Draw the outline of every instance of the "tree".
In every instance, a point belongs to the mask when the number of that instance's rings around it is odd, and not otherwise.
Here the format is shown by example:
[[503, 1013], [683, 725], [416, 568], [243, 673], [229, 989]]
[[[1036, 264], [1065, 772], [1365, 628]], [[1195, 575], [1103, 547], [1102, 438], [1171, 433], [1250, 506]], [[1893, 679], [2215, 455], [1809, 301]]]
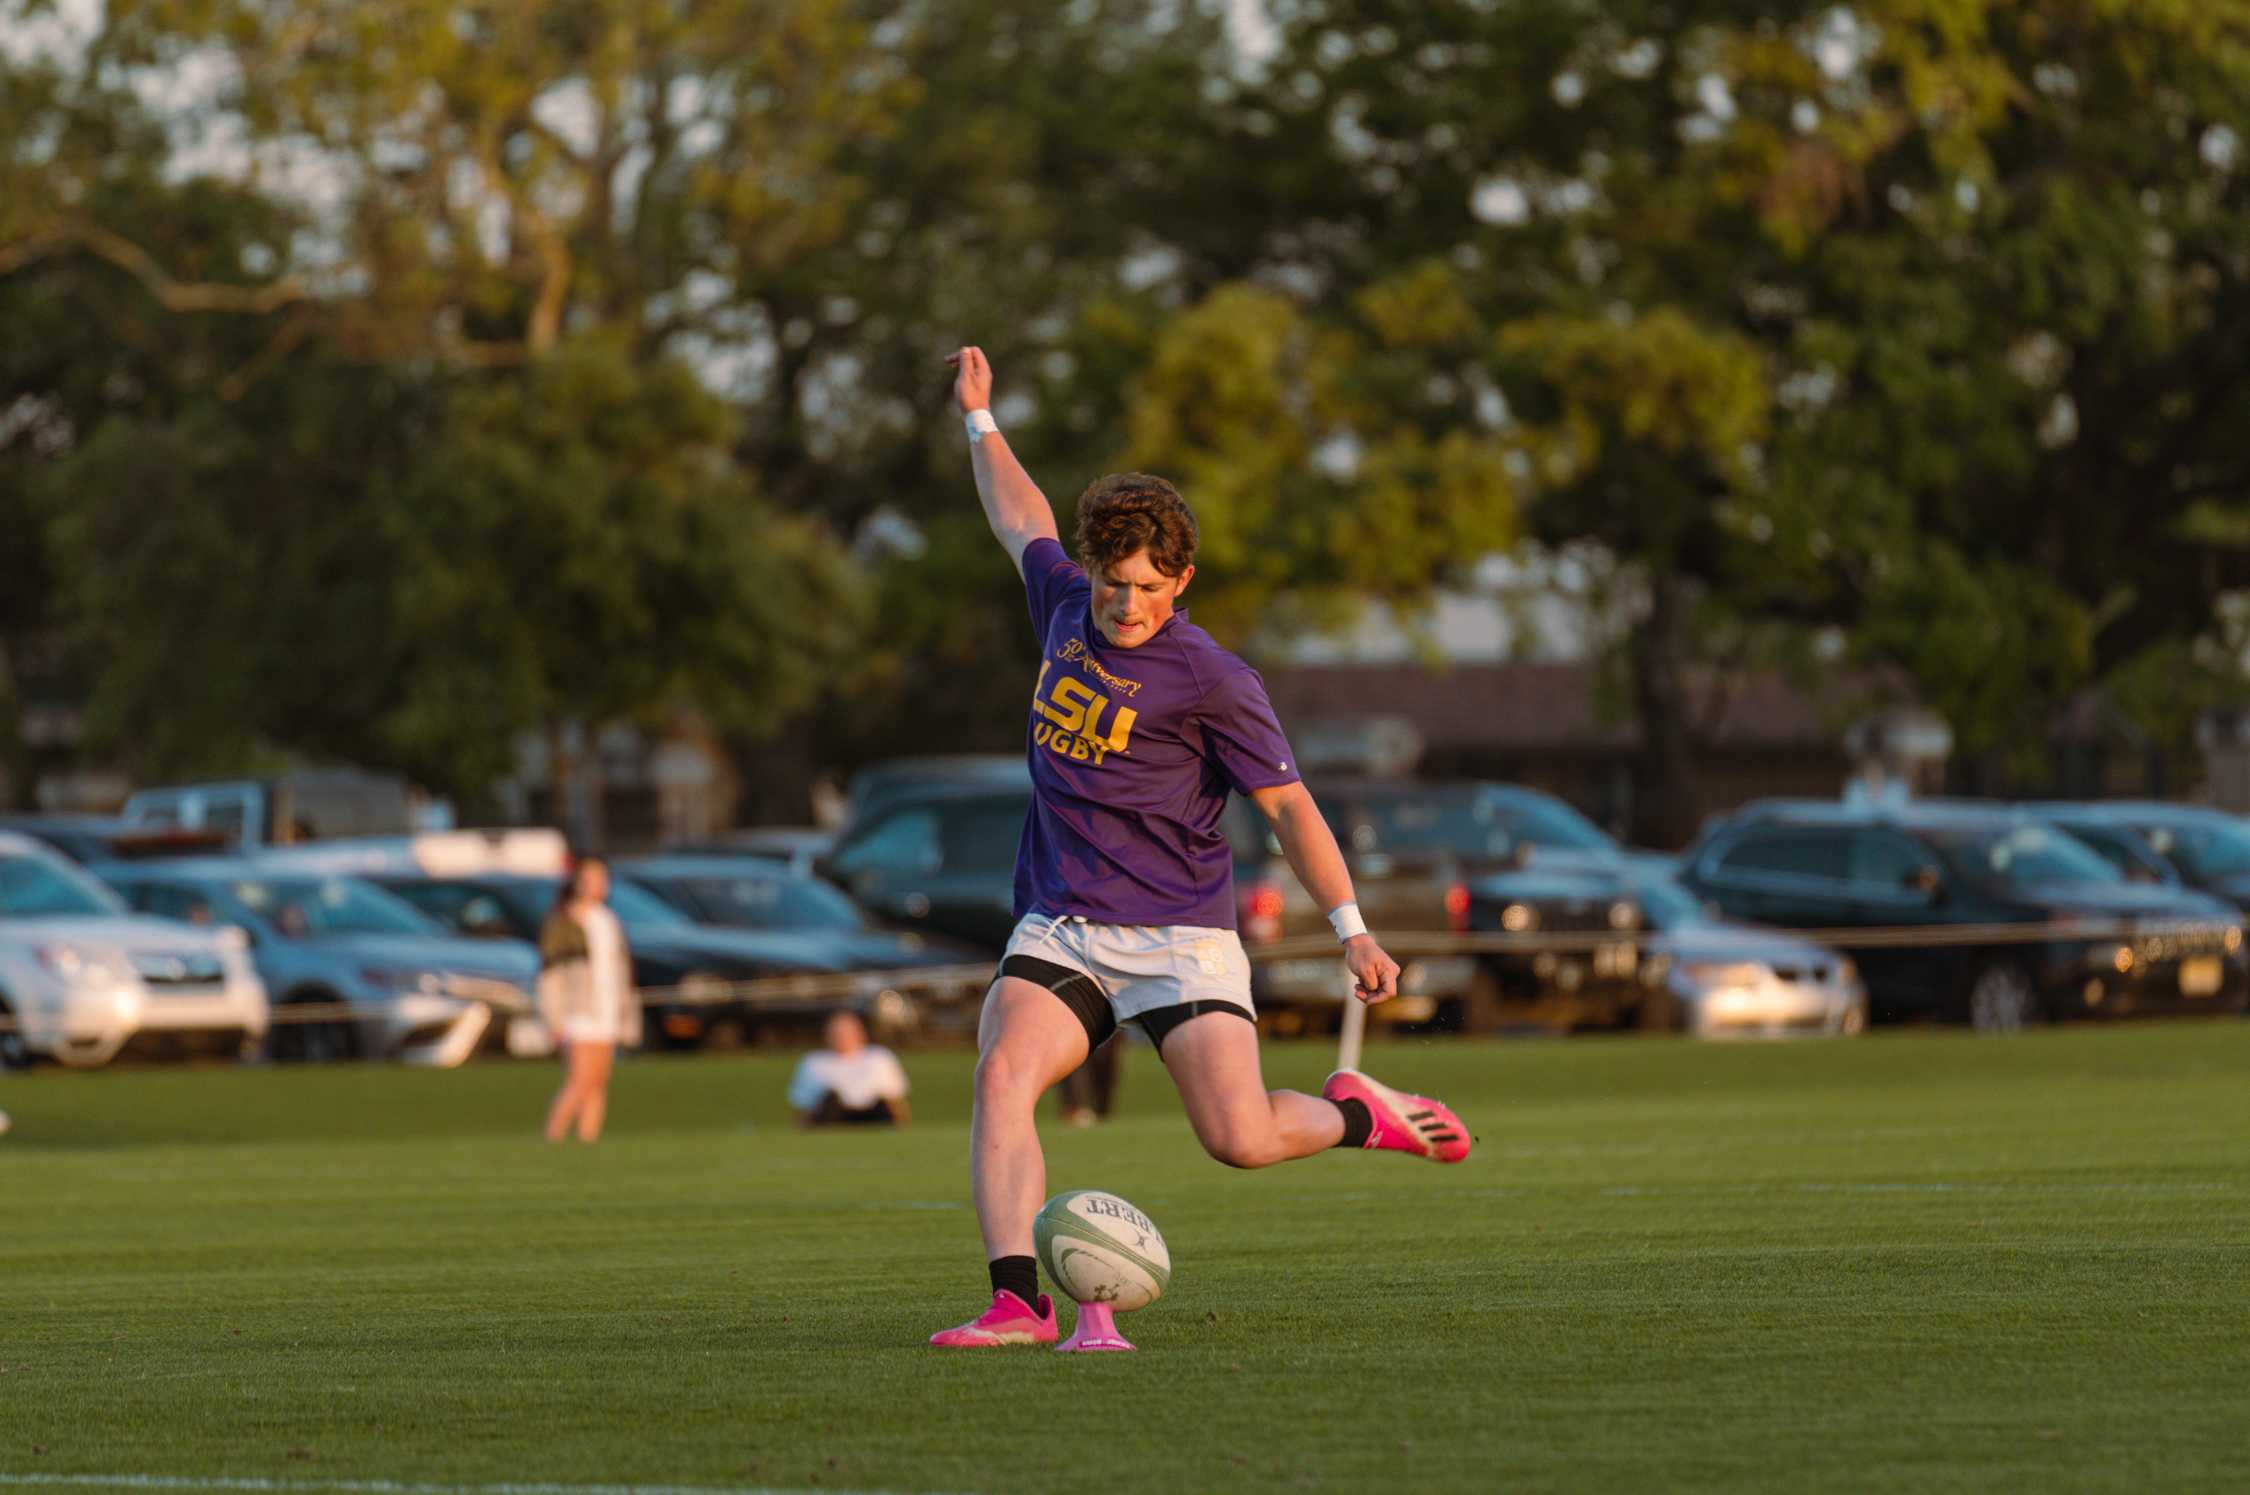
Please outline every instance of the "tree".
[[[512, 759], [512, 733], [582, 710], [593, 724], [689, 706], [748, 734], [803, 706], [856, 623], [854, 584], [820, 526], [761, 505], [737, 455], [741, 425], [672, 354], [715, 346], [741, 302], [729, 277], [825, 244], [844, 200], [822, 192], [834, 143], [869, 127], [894, 82], [841, 7], [347, 8], [114, 4], [83, 54], [10, 66], [0, 104], [21, 127], [4, 162], [20, 193], [0, 206], [0, 312], [25, 339], [7, 338], [23, 480], [8, 501], [41, 506], [61, 581], [21, 612], [77, 624], [100, 737], [143, 773], [233, 768], [287, 753], [405, 766], [435, 786], [474, 796]], [[179, 139], [113, 79], [193, 57], [228, 65], [211, 110], [240, 129], [238, 159], [173, 187]], [[282, 201], [259, 177], [293, 161], [328, 173], [335, 201]]]
[[768, 739], [815, 698], [843, 664], [860, 634], [858, 582], [817, 524], [772, 513], [730, 455], [735, 417], [687, 368], [637, 363], [614, 341], [574, 339], [526, 375], [459, 392], [444, 433], [389, 506], [389, 536], [400, 552], [398, 607], [407, 644], [400, 667], [416, 686], [383, 720], [402, 750], [443, 782], [480, 787], [511, 766], [514, 738], [527, 727], [545, 730], [558, 793], [572, 772], [563, 729], [633, 722], [662, 727], [669, 712], [692, 706], [719, 728], [753, 739]]
[[[283, 373], [301, 346], [428, 391], [449, 434], [414, 433], [430, 463], [479, 457], [469, 426], [508, 419], [547, 361], [598, 343], [617, 377], [663, 381], [684, 364], [727, 399], [733, 461], [781, 513], [821, 516], [844, 529], [891, 508], [951, 530], [889, 568], [885, 634], [830, 686], [902, 686], [901, 714], [918, 721], [997, 722], [962, 686], [997, 678], [950, 664], [1000, 636], [1014, 610], [999, 585], [968, 614], [927, 607], [933, 561], [969, 531], [956, 444], [942, 443], [940, 354], [969, 335], [1021, 350], [1022, 383], [1124, 264], [1163, 245], [1115, 207], [1121, 187], [1160, 198], [1183, 174], [1169, 163], [1205, 140], [1191, 128], [1217, 21], [1161, 0], [1103, 0], [1062, 13], [1032, 0], [953, 0], [877, 11], [843, 4], [680, 6], [643, 0], [516, 8], [432, 1], [382, 8], [129, 0], [109, 7], [80, 67], [54, 71], [49, 104], [119, 114], [127, 100], [95, 97], [94, 81], [140, 69], [217, 79], [199, 105], [205, 126], [240, 143], [205, 160], [269, 194], [323, 173], [330, 190], [238, 280], [106, 218], [49, 172], [0, 224], [0, 261], [22, 274], [103, 264], [160, 304], [230, 308], [270, 351], [245, 373]], [[436, 712], [406, 705], [385, 715], [425, 754], [437, 750]], [[384, 503], [436, 502], [444, 480], [393, 481], [382, 471]], [[840, 716], [839, 736], [872, 748], [896, 736], [852, 727], [878, 714], [875, 703]], [[775, 533], [775, 549], [811, 544], [802, 524]]]
[[1626, 647], [1643, 738], [1643, 835], [1673, 840], [1694, 820], [1685, 679], [1700, 642], [1772, 628], [1841, 630], [1862, 659], [1903, 665], [1975, 753], [2041, 743], [2051, 711], [2072, 689], [2213, 628], [2215, 600], [2242, 581], [2237, 558], [2196, 545], [2182, 525], [2246, 495], [2240, 419], [2250, 343], [2243, 145], [2250, 136], [2246, 8], [1899, 1], [1864, 7], [1331, 3], [1290, 7], [1270, 83], [1240, 109], [1241, 150], [1266, 188], [1261, 276], [1292, 285], [1299, 313], [1320, 327], [1349, 324], [1355, 294], [1411, 270], [1427, 276], [1475, 329], [1429, 359], [1427, 385], [1396, 410], [1411, 422], [1487, 383], [1506, 400], [1505, 435], [1521, 455], [1531, 533], [1607, 544], [1642, 577], [1643, 615]]
[[[273, 342], [254, 273], [299, 226], [285, 206], [221, 181], [169, 179], [166, 134], [129, 93], [31, 56], [0, 68], [0, 520], [9, 562], [0, 568], [0, 675], [7, 660], [38, 659], [41, 677], [22, 684], [50, 696], [80, 684], [90, 693], [94, 731], [148, 771], [235, 767], [272, 748], [264, 731], [286, 711], [256, 720], [237, 711], [241, 691], [290, 685], [250, 651], [242, 611], [279, 594], [288, 538], [335, 519], [308, 506], [351, 458], [354, 439], [394, 403], [346, 372], [347, 391], [316, 349]], [[50, 230], [65, 209], [80, 224], [100, 224], [93, 252], [76, 253]], [[323, 714], [344, 703], [334, 688], [303, 698]], [[347, 587], [323, 594], [324, 609], [354, 605]], [[377, 452], [406, 446], [387, 434], [366, 443]], [[337, 630], [307, 630], [299, 618], [296, 637], [309, 643]]]

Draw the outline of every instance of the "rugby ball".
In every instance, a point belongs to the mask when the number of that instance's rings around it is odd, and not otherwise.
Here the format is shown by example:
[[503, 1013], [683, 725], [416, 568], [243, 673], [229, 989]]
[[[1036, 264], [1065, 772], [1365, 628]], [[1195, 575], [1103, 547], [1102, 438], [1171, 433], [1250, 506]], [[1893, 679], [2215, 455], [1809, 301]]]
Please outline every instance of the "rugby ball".
[[1064, 1294], [1081, 1303], [1103, 1303], [1121, 1311], [1141, 1308], [1161, 1296], [1171, 1276], [1168, 1248], [1156, 1226], [1143, 1212], [1118, 1196], [1096, 1190], [1078, 1190], [1055, 1196], [1044, 1205], [1034, 1221], [1035, 1247], [1048, 1275]]

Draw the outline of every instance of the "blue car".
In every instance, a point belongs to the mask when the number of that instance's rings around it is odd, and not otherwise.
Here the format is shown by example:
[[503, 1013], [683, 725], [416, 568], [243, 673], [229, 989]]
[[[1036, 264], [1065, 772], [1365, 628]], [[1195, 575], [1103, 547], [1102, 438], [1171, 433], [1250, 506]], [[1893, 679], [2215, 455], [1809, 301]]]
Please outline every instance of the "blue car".
[[249, 938], [252, 959], [270, 995], [274, 1017], [268, 1047], [275, 1059], [308, 1061], [378, 1056], [438, 1067], [456, 1066], [533, 1009], [538, 955], [528, 942], [462, 938], [374, 884], [357, 878], [287, 871], [250, 860], [198, 859], [101, 867], [94, 870], [138, 911], [200, 925], [239, 927]]

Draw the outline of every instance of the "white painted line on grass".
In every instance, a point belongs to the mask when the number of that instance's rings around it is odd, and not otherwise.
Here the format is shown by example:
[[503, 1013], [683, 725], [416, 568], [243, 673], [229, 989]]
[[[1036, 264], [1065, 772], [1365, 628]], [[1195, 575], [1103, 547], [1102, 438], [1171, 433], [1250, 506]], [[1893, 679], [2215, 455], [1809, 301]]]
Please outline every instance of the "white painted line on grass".
[[902, 1495], [898, 1492], [847, 1489], [838, 1487], [710, 1486], [659, 1484], [594, 1484], [538, 1482], [450, 1483], [357, 1479], [310, 1479], [251, 1477], [208, 1477], [149, 1474], [45, 1474], [0, 1472], [0, 1486], [65, 1487], [166, 1491], [261, 1492], [265, 1495], [307, 1495], [311, 1492], [344, 1492], [348, 1495]]

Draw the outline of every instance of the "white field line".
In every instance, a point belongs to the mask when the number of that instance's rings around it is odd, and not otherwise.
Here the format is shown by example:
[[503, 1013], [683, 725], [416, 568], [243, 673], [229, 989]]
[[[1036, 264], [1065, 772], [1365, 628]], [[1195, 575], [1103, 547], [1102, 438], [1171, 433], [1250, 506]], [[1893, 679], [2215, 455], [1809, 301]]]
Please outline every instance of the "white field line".
[[1787, 1193], [1871, 1195], [1924, 1194], [1995, 1195], [2007, 1196], [2158, 1195], [2228, 1193], [2237, 1189], [2233, 1182], [2201, 1181], [2056, 1183], [2052, 1184], [1964, 1183], [1941, 1181], [1895, 1182], [1839, 1182], [1807, 1181], [1700, 1187], [1624, 1185], [1608, 1186], [1597, 1191], [1603, 1197], [1618, 1198], [1753, 1197]]
[[846, 1489], [824, 1486], [817, 1489], [767, 1486], [703, 1486], [660, 1484], [608, 1484], [521, 1482], [455, 1484], [374, 1479], [294, 1479], [255, 1477], [207, 1477], [154, 1474], [49, 1474], [0, 1472], [0, 1486], [203, 1492], [252, 1492], [256, 1495], [309, 1495], [313, 1492], [343, 1492], [347, 1495], [902, 1495], [897, 1492]]

